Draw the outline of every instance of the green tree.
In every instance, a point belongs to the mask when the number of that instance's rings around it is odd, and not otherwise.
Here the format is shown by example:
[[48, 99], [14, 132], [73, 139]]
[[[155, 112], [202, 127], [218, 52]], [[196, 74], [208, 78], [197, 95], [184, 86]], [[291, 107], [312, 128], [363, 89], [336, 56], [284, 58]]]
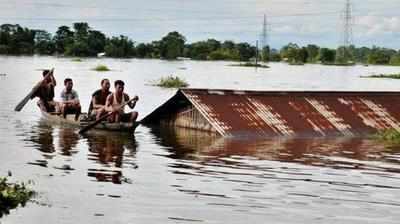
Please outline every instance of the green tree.
[[270, 51], [269, 60], [271, 61], [278, 62], [282, 60], [281, 56], [278, 50], [276, 49], [271, 49]]
[[134, 42], [129, 39], [128, 37], [120, 35], [122, 36], [118, 37], [114, 37], [110, 39], [107, 40], [107, 43], [105, 47], [105, 52], [107, 56], [112, 57], [117, 57], [121, 58], [124, 57], [131, 57], [135, 56], [135, 51]]
[[88, 24], [83, 22], [79, 22], [81, 23], [74, 23], [73, 26], [74, 28], [73, 43], [67, 46], [66, 49], [65, 53], [68, 55], [73, 56], [90, 56], [89, 39], [89, 32], [90, 28]]
[[389, 64], [392, 65], [400, 66], [400, 51], [397, 52], [397, 53], [391, 56]]
[[367, 60], [369, 64], [375, 64], [382, 65], [389, 64], [391, 57], [397, 53], [396, 51], [391, 49], [383, 48], [376, 47], [374, 46], [371, 51], [369, 55]]
[[354, 51], [353, 56], [354, 54], [354, 59], [356, 62], [363, 63], [367, 63], [368, 61], [368, 55], [370, 54], [371, 50], [371, 49], [366, 47], [362, 47], [360, 48], [355, 48]]
[[308, 61], [308, 56], [309, 58], [308, 52], [306, 47], [304, 47], [300, 48], [297, 52], [297, 54], [295, 60], [296, 62], [305, 63]]
[[[97, 54], [105, 51], [106, 40], [107, 40], [105, 35], [101, 32], [96, 30], [89, 30], [88, 35], [88, 41], [89, 55], [93, 56], [97, 55]], [[122, 35], [121, 38], [123, 37]]]
[[169, 59], [175, 59], [178, 57], [183, 55], [183, 52], [186, 40], [184, 36], [179, 33], [175, 31], [168, 33], [165, 37], [164, 36], [160, 42], [160, 55], [162, 58]]
[[54, 53], [55, 51], [55, 45], [52, 39], [51, 34], [46, 31], [42, 30], [35, 30], [35, 52], [39, 54], [46, 55], [50, 55]]
[[34, 54], [34, 48], [35, 40], [34, 42], [35, 35], [34, 31], [27, 28], [24, 28], [17, 24], [13, 25], [14, 24], [4, 24], [0, 26], [0, 52], [7, 54], [13, 54], [17, 55], [22, 54]]
[[248, 61], [251, 59], [249, 58], [255, 57], [256, 53], [256, 47], [249, 45], [251, 44], [245, 43], [237, 43], [235, 47], [236, 49], [239, 53], [239, 57], [240, 61]]
[[200, 41], [192, 44], [187, 47], [187, 57], [198, 60], [207, 60], [209, 55], [211, 52], [209, 46], [206, 41]]
[[221, 46], [223, 49], [234, 50], [235, 48], [235, 43], [233, 41], [227, 40], [228, 41], [224, 41]]
[[336, 51], [331, 49], [325, 48], [320, 48], [319, 52], [319, 56], [318, 57], [319, 61], [324, 64], [329, 63], [334, 63], [336, 54]]
[[265, 46], [261, 51], [261, 57], [264, 62], [266, 62], [270, 61], [270, 48], [269, 46]]
[[308, 62], [310, 62], [314, 63], [318, 61], [319, 47], [316, 45], [310, 44], [305, 48], [307, 48], [308, 60]]
[[298, 45], [294, 43], [290, 43], [284, 46], [283, 46], [280, 52], [281, 57], [285, 60], [291, 63], [294, 63], [299, 62], [299, 52], [298, 52], [300, 49]]
[[152, 55], [153, 50], [153, 46], [150, 44], [140, 43], [140, 44], [136, 46], [136, 56], [139, 58], [150, 58]]
[[354, 62], [353, 52], [352, 48], [343, 46], [339, 46], [337, 50], [336, 51], [336, 62], [339, 63], [345, 63]]
[[53, 39], [55, 44], [56, 52], [58, 52], [60, 54], [64, 54], [64, 53], [66, 50], [67, 46], [72, 45], [74, 41], [73, 37], [74, 33], [68, 26], [60, 26], [56, 32], [56, 33]]

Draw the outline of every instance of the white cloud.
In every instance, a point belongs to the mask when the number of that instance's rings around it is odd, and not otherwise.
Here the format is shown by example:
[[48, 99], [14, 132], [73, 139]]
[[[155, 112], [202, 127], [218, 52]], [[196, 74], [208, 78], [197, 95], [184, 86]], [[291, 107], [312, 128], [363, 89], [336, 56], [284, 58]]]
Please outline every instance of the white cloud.
[[355, 23], [356, 27], [356, 32], [357, 30], [360, 34], [370, 36], [374, 36], [386, 34], [390, 34], [399, 33], [400, 31], [400, 17], [388, 17], [376, 16], [368, 15], [370, 16], [366, 16], [358, 17]]

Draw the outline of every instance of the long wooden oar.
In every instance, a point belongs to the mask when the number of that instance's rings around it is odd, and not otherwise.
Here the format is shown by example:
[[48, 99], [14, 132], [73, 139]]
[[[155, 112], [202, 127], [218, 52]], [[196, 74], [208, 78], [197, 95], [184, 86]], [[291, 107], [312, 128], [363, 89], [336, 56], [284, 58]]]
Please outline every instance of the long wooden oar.
[[[79, 134], [82, 134], [94, 127], [98, 124], [100, 123], [114, 113], [112, 112], [107, 113], [109, 114], [104, 115], [97, 120], [90, 124], [85, 127], [84, 126], [81, 130], [80, 128]], [[119, 110], [121, 109], [132, 101], [137, 101], [135, 100], [137, 99], [133, 98], [131, 99], [120, 106], [118, 109]]]
[[21, 111], [26, 104], [32, 97], [36, 92], [42, 84], [43, 80], [47, 79], [52, 73], [53, 75], [54, 69], [53, 67], [44, 77], [42, 81], [38, 82], [32, 89], [25, 98], [20, 101], [17, 105], [14, 110], [18, 112]]

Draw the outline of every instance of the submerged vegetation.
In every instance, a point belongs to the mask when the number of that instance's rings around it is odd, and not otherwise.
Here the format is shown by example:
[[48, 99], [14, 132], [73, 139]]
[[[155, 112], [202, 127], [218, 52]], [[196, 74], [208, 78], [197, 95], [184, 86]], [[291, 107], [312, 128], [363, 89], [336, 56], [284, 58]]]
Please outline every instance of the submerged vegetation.
[[377, 74], [377, 75], [361, 76], [363, 78], [383, 78], [396, 79], [400, 79], [400, 74]]
[[386, 143], [393, 144], [400, 144], [400, 132], [394, 129], [387, 129], [389, 130], [382, 131], [374, 135], [373, 138]]
[[311, 44], [302, 47], [292, 42], [279, 49], [273, 49], [268, 46], [258, 50], [255, 46], [245, 42], [237, 43], [229, 40], [221, 41], [210, 39], [187, 44], [185, 36], [175, 31], [169, 33], [160, 39], [147, 43], [137, 43], [126, 36], [108, 37], [102, 32], [91, 28], [87, 22], [73, 23], [72, 28], [64, 25], [59, 27], [54, 35], [44, 30], [31, 29], [23, 27], [17, 24], [4, 24], [0, 26], [0, 54], [13, 55], [30, 55], [34, 54], [45, 55], [56, 55], [76, 57], [94, 57], [100, 55], [104, 55], [108, 57], [127, 58], [155, 58], [173, 60], [180, 57], [198, 60], [216, 60], [249, 61], [257, 57], [262, 61], [283, 61], [295, 65], [307, 63], [319, 63], [329, 65], [352, 65], [356, 63], [383, 65], [395, 65], [400, 66], [400, 51], [392, 49], [376, 47], [363, 47], [357, 48], [353, 46], [346, 47], [340, 46], [336, 49], [330, 49]]
[[0, 177], [0, 216], [1, 218], [4, 214], [8, 214], [10, 209], [14, 209], [20, 205], [24, 206], [27, 201], [33, 196], [34, 192], [30, 190], [26, 187], [24, 183], [20, 184], [12, 184], [7, 182], [7, 178], [4, 178]]
[[160, 79], [153, 85], [166, 88], [180, 88], [187, 87], [190, 85], [185, 81], [183, 80], [176, 76], [177, 77], [175, 77], [171, 75], [170, 76], [163, 78]]
[[93, 70], [101, 72], [106, 71], [110, 71], [110, 69], [105, 65], [99, 65], [94, 68], [93, 69]]
[[233, 64], [229, 65], [232, 66], [247, 67], [267, 68], [269, 68], [269, 66], [267, 65], [256, 63], [258, 64], [250, 62], [245, 62], [247, 63]]
[[79, 58], [74, 58], [72, 59], [71, 60], [71, 61], [76, 62], [82, 62], [83, 60]]

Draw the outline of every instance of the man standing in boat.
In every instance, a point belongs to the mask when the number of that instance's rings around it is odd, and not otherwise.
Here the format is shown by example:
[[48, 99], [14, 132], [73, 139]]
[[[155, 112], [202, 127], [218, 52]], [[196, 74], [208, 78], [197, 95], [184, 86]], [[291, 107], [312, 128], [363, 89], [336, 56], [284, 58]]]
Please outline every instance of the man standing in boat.
[[64, 117], [65, 118], [67, 114], [75, 114], [75, 120], [78, 120], [79, 116], [81, 112], [81, 105], [80, 105], [78, 93], [74, 90], [72, 89], [73, 87], [73, 82], [71, 78], [65, 78], [64, 83], [65, 88], [61, 93], [61, 97], [60, 108], [61, 112]]
[[[109, 117], [109, 122], [128, 122], [132, 123], [135, 122], [138, 116], [138, 112], [134, 111], [129, 113], [125, 113], [124, 111], [124, 107], [120, 108], [121, 106], [130, 100], [129, 96], [125, 93], [124, 92], [124, 83], [122, 80], [118, 80], [114, 82], [115, 90], [115, 92], [109, 95], [108, 96], [106, 102], [106, 111], [114, 113]], [[127, 105], [132, 109], [136, 106], [136, 101], [138, 101], [138, 96], [134, 96], [133, 100], [129, 103]]]
[[41, 85], [32, 98], [37, 97], [39, 97], [38, 105], [42, 111], [49, 112], [55, 112], [57, 108], [57, 102], [54, 101], [55, 92], [54, 91], [56, 85], [56, 81], [53, 75], [53, 74], [54, 73], [49, 70], [44, 70], [42, 73], [44, 79], [41, 84]]
[[92, 95], [92, 99], [89, 107], [89, 111], [88, 114], [92, 116], [96, 116], [96, 120], [97, 120], [103, 115], [107, 112], [105, 106], [107, 98], [111, 93], [109, 90], [110, 88], [110, 81], [107, 79], [103, 79], [101, 82], [101, 89], [96, 90]]

